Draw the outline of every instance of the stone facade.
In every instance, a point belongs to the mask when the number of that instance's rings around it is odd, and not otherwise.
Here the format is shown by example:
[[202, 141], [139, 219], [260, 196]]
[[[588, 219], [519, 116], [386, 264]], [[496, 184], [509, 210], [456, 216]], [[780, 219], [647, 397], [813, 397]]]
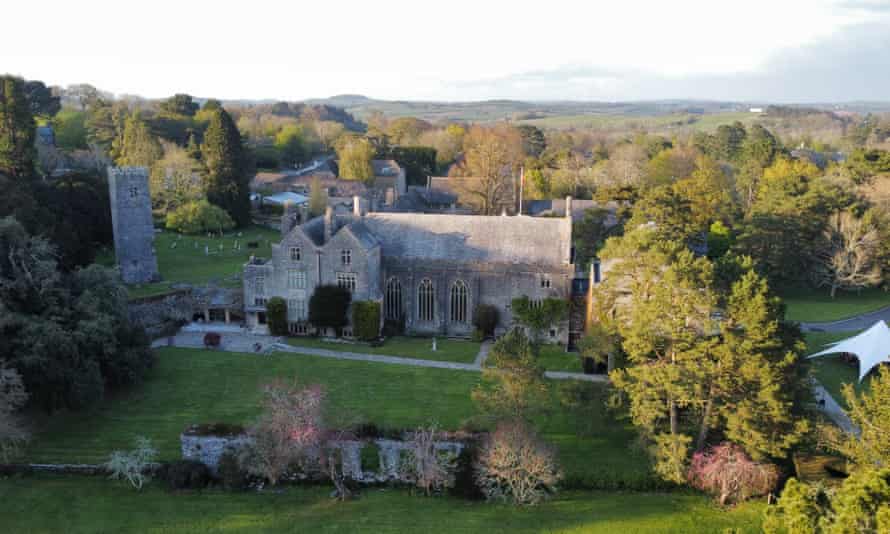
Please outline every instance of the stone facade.
[[[401, 213], [365, 213], [364, 203], [357, 199], [353, 214], [336, 215], [331, 212], [302, 224], [296, 224], [296, 214], [286, 213], [282, 227], [282, 241], [273, 247], [272, 258], [253, 259], [244, 268], [244, 298], [247, 324], [254, 329], [263, 329], [266, 299], [277, 295], [288, 301], [293, 333], [310, 333], [307, 324], [308, 302], [314, 288], [324, 283], [350, 287], [354, 301], [370, 300], [382, 303], [384, 318], [403, 322], [408, 334], [466, 336], [472, 333], [472, 314], [479, 304], [493, 304], [500, 312], [500, 331], [512, 328], [511, 299], [524, 295], [534, 300], [550, 297], [569, 298], [575, 273], [571, 260], [571, 217], [547, 218]], [[568, 339], [568, 325], [555, 325], [549, 334], [552, 341], [565, 343]]]
[[120, 269], [122, 279], [126, 283], [146, 283], [160, 280], [156, 256], [153, 248], [154, 234], [149, 186], [148, 169], [141, 167], [108, 167], [108, 179], [116, 259]]

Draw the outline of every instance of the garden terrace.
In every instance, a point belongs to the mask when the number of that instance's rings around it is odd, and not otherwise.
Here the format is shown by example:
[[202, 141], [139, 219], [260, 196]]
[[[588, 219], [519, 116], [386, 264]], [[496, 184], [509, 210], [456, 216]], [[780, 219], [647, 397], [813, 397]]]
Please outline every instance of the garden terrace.
[[799, 322], [826, 322], [835, 321], [874, 311], [890, 306], [890, 292], [879, 288], [867, 289], [855, 292], [838, 291], [833, 300], [826, 289], [790, 289], [780, 290], [779, 293], [787, 307], [786, 316], [788, 320]]
[[[129, 448], [135, 436], [144, 435], [152, 439], [164, 461], [180, 458], [179, 434], [192, 424], [209, 422], [245, 424], [258, 415], [261, 385], [275, 378], [294, 377], [307, 384], [316, 383], [326, 387], [334, 418], [360, 419], [381, 428], [406, 429], [434, 423], [444, 430], [456, 430], [476, 415], [470, 392], [480, 379], [480, 374], [440, 369], [339, 360], [287, 353], [263, 356], [192, 349], [163, 348], [157, 351], [157, 362], [143, 383], [87, 412], [59, 414], [43, 421], [25, 460], [44, 463], [96, 463], [104, 461], [112, 450]], [[614, 420], [602, 406], [603, 384], [554, 382], [550, 413], [540, 419], [542, 436], [557, 447], [567, 484], [598, 487], [647, 489], [661, 487], [650, 472], [646, 454], [634, 446], [637, 437], [627, 423]], [[567, 402], [567, 388], [588, 388], [588, 399], [581, 407]]]

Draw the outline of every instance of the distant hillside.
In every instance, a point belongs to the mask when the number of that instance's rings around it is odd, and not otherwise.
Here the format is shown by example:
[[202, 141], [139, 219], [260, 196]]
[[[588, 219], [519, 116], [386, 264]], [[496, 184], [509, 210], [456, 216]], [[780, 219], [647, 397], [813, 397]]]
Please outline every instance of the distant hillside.
[[749, 104], [729, 102], [697, 101], [603, 102], [556, 101], [550, 102], [531, 102], [508, 100], [494, 100], [471, 102], [393, 101], [372, 99], [361, 95], [340, 95], [329, 98], [307, 100], [306, 103], [342, 107], [360, 119], [365, 119], [375, 112], [380, 112], [391, 118], [411, 116], [434, 122], [445, 121], [485, 122], [503, 120], [535, 120], [571, 116], [641, 116], [738, 112], [748, 110]]

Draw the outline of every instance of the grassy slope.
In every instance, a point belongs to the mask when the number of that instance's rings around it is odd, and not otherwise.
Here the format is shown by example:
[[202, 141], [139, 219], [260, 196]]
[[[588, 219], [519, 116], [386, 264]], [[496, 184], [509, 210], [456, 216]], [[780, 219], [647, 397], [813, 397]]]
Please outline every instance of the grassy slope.
[[[153, 439], [163, 459], [179, 458], [179, 433], [190, 424], [205, 422], [246, 423], [258, 413], [259, 386], [275, 377], [298, 377], [302, 382], [323, 384], [328, 391], [335, 418], [359, 416], [380, 426], [403, 428], [434, 422], [453, 430], [476, 413], [469, 394], [479, 379], [479, 373], [338, 360], [295, 355], [259, 356], [189, 349], [163, 349], [158, 351], [158, 362], [145, 383], [89, 412], [54, 416], [43, 425], [27, 455], [30, 461], [88, 463], [104, 461], [111, 450], [130, 447], [134, 436], [145, 435]], [[559, 448], [561, 461], [567, 474], [573, 478], [642, 481], [650, 478], [646, 457], [634, 447], [635, 435], [624, 423], [616, 422], [602, 412], [601, 405], [581, 411], [563, 409], [554, 394], [553, 411], [540, 422], [545, 437]]]
[[[858, 381], [858, 365], [847, 363], [838, 356], [832, 355], [827, 355], [810, 360], [813, 373], [816, 378], [842, 407], [846, 405], [841, 394], [841, 386], [846, 383], [852, 383], [857, 392], [867, 390], [869, 381], [867, 376], [860, 385]], [[857, 334], [858, 332], [833, 333], [825, 332], [806, 333], [807, 355], [823, 350], [828, 343], [841, 340]]]
[[432, 340], [428, 338], [399, 337], [387, 339], [383, 346], [373, 347], [367, 344], [349, 344], [330, 342], [315, 338], [305, 337], [287, 338], [287, 344], [298, 347], [309, 347], [360, 353], [385, 355], [441, 361], [448, 361], [462, 363], [473, 363], [478, 353], [480, 344], [464, 340], [437, 339], [437, 351], [432, 352]]
[[33, 478], [0, 480], [0, 515], [3, 519], [3, 531], [36, 533], [51, 532], [225, 532], [229, 533], [282, 532], [464, 532], [657, 533], [720, 533], [731, 527], [736, 532], [758, 532], [763, 508], [760, 503], [750, 503], [724, 512], [711, 504], [703, 497], [675, 494], [639, 494], [588, 492], [567, 492], [542, 505], [523, 509], [447, 498], [414, 497], [401, 490], [368, 490], [356, 501], [337, 503], [328, 498], [329, 488], [291, 488], [282, 494], [230, 493], [208, 491], [197, 493], [170, 493], [151, 485], [141, 495], [118, 483], [99, 478], [42, 476]]
[[[229, 233], [225, 237], [183, 236], [177, 241], [178, 235], [167, 231], [157, 234], [155, 238], [155, 248], [157, 252], [159, 269], [163, 282], [157, 284], [135, 285], [130, 287], [130, 296], [137, 297], [168, 292], [170, 283], [180, 282], [199, 283], [214, 281], [223, 285], [237, 285], [241, 282], [231, 277], [241, 274], [241, 268], [251, 255], [271, 257], [271, 242], [277, 242], [280, 236], [279, 232], [261, 227], [251, 227], [242, 231], [242, 237], [237, 237], [237, 232]], [[260, 247], [255, 249], [246, 248], [249, 241], [259, 241]], [[234, 251], [233, 247], [236, 240], [241, 244], [241, 251]], [[205, 245], [209, 246], [211, 253], [209, 257], [205, 255]], [[223, 253], [218, 252], [220, 243], [224, 246]], [[171, 245], [176, 241], [178, 246], [172, 250]]]
[[779, 292], [787, 306], [786, 317], [790, 320], [802, 322], [816, 322], [833, 321], [873, 311], [890, 305], [890, 292], [879, 289], [870, 289], [859, 292], [838, 292], [835, 298], [831, 298], [827, 290], [798, 289], [790, 289]]

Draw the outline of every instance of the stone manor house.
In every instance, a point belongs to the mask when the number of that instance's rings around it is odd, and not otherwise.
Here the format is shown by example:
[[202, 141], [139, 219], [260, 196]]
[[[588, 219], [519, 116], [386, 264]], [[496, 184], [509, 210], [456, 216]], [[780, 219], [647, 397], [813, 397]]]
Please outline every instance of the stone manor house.
[[[372, 300], [381, 303], [383, 319], [403, 321], [408, 334], [467, 336], [473, 331], [472, 316], [477, 304], [494, 304], [500, 312], [499, 333], [512, 326], [511, 299], [524, 295], [534, 300], [549, 297], [570, 298], [575, 271], [572, 262], [572, 233], [571, 198], [564, 217], [494, 216], [376, 212], [367, 212], [365, 200], [355, 197], [353, 213], [336, 214], [329, 208], [326, 214], [301, 223], [305, 216], [288, 207], [281, 223], [281, 243], [273, 244], [271, 259], [252, 258], [243, 269], [246, 324], [254, 330], [265, 330], [266, 301], [275, 295], [286, 299], [291, 333], [312, 334], [307, 321], [309, 300], [316, 286], [333, 283], [350, 289], [354, 301]], [[568, 321], [546, 333], [553, 342], [568, 342]]]

